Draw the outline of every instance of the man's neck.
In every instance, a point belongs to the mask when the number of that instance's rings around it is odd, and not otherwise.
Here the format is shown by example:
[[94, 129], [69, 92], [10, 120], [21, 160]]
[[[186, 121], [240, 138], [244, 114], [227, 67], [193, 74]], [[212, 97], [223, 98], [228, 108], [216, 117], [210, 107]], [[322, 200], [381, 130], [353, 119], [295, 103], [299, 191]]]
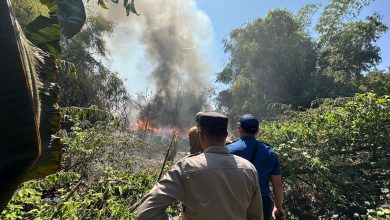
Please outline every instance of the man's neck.
[[255, 135], [244, 134], [239, 137], [241, 138], [256, 138], [256, 135]]
[[211, 142], [210, 144], [209, 142], [207, 146], [204, 150], [210, 147], [224, 147], [226, 145], [225, 142]]

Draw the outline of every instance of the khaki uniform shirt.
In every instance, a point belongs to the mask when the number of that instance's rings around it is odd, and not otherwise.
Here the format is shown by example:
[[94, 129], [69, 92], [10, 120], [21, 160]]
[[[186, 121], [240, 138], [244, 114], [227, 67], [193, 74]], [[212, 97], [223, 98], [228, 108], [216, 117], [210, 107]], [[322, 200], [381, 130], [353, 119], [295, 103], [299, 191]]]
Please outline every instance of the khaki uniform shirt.
[[200, 220], [243, 220], [247, 219], [254, 220], [263, 220], [262, 201], [257, 172], [253, 165], [248, 161], [240, 157], [229, 154], [227, 148], [223, 146], [212, 146], [207, 148], [204, 152], [196, 155], [192, 155], [182, 159], [161, 179], [143, 199], [138, 210], [138, 219], [168, 219], [165, 209], [174, 201], [180, 201], [183, 205], [184, 210], [183, 219]]
[[198, 130], [197, 126], [192, 126], [194, 127], [190, 128], [188, 136], [189, 136], [190, 152], [192, 154], [197, 153], [202, 151], [202, 149], [200, 143], [200, 139], [199, 128]]

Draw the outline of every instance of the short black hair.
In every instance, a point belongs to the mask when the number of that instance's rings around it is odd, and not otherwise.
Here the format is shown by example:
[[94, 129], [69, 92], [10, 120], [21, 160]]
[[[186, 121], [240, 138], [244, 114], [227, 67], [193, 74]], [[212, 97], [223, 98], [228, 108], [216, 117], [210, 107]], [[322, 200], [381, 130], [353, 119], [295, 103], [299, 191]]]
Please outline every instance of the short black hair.
[[208, 137], [212, 139], [221, 140], [222, 138], [225, 139], [228, 133], [227, 134], [228, 119], [225, 115], [215, 112], [208, 112], [201, 114], [199, 124], [201, 132]]
[[200, 127], [200, 132], [206, 136], [210, 139], [220, 141], [225, 140], [228, 134], [228, 132], [227, 131], [215, 130], [210, 129], [202, 127]]
[[248, 135], [256, 135], [256, 134], [259, 129], [255, 130], [251, 130], [249, 131], [245, 129], [240, 126], [240, 128], [244, 130]]
[[205, 135], [215, 137], [227, 136], [228, 132], [226, 131], [217, 130], [213, 130], [202, 127], [200, 127], [200, 130], [203, 131]]

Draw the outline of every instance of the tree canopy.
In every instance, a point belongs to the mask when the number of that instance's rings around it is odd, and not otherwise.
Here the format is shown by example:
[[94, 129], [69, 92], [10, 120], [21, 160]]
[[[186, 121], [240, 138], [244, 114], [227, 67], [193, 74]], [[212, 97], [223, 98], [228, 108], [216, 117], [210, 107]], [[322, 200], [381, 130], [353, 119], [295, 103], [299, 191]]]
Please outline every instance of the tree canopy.
[[228, 115], [237, 115], [243, 112], [251, 112], [257, 115], [263, 115], [266, 111], [267, 105], [271, 103], [286, 103], [295, 106], [304, 105], [306, 101], [301, 98], [304, 94], [305, 85], [309, 80], [316, 67], [316, 49], [315, 44], [309, 35], [301, 31], [303, 27], [294, 17], [290, 12], [283, 10], [275, 10], [268, 13], [267, 17], [257, 19], [240, 28], [236, 29], [232, 31], [229, 38], [225, 42], [225, 50], [230, 56], [230, 61], [224, 70], [218, 74], [217, 81], [229, 85], [229, 89], [219, 94], [218, 101], [219, 107], [226, 107]]
[[382, 17], [378, 14], [374, 14], [363, 20], [359, 20], [358, 16], [362, 8], [368, 5], [370, 1], [349, 1], [335, 0], [324, 8], [315, 27], [319, 37], [312, 37], [309, 30], [312, 21], [311, 16], [320, 9], [318, 5], [308, 5], [298, 11], [296, 15], [288, 11], [278, 9], [271, 11], [263, 18], [256, 19], [232, 31], [225, 41], [225, 51], [229, 56], [229, 62], [221, 72], [217, 74], [217, 82], [227, 85], [226, 90], [220, 91], [216, 99], [219, 109], [232, 117], [250, 112], [262, 119], [266, 119], [269, 110], [275, 107], [274, 103], [289, 105], [294, 109], [309, 107], [312, 100], [320, 98], [333, 98], [343, 96], [352, 96], [357, 92], [363, 92], [367, 81], [364, 74], [373, 70], [381, 62], [380, 49], [375, 43], [387, 29], [386, 25], [382, 23]]
[[94, 105], [101, 109], [112, 111], [118, 110], [123, 107], [122, 104], [127, 104], [128, 96], [127, 91], [122, 80], [117, 73], [110, 70], [107, 66], [108, 61], [107, 58], [110, 52], [107, 47], [107, 40], [113, 30], [114, 24], [102, 16], [91, 12], [86, 21], [86, 23], [81, 31], [71, 39], [62, 44], [62, 59], [73, 64], [76, 68], [75, 71], [61, 71], [59, 82], [61, 89], [61, 106], [72, 106], [87, 107]]

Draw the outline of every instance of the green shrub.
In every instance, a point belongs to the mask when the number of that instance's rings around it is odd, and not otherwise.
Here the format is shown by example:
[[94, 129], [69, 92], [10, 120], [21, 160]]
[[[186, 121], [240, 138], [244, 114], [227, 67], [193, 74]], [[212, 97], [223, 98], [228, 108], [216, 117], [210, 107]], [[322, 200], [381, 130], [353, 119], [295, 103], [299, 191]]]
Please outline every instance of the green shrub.
[[[131, 207], [139, 201], [153, 186], [157, 179], [160, 163], [157, 152], [152, 152], [154, 160], [148, 159], [144, 141], [139, 139], [136, 134], [121, 127], [116, 118], [106, 112], [93, 108], [67, 108], [62, 111], [62, 123], [70, 125], [66, 130], [61, 130], [60, 135], [65, 144], [65, 151], [62, 158], [62, 171], [38, 180], [32, 180], [24, 183], [14, 195], [12, 199], [0, 215], [0, 219], [129, 219], [135, 219], [135, 211], [131, 212]], [[177, 203], [168, 208], [168, 213], [172, 216], [177, 216], [181, 212]]]
[[281, 120], [262, 124], [260, 130], [259, 138], [275, 147], [281, 161], [286, 191], [285, 204], [292, 215], [304, 219], [312, 219], [323, 215], [328, 216], [341, 213], [349, 218], [359, 215], [365, 215], [368, 209], [375, 208], [387, 199], [385, 191], [389, 189], [390, 145], [390, 96], [379, 96], [372, 93], [366, 94], [358, 94], [352, 98], [340, 98], [332, 101], [328, 100], [318, 108], [308, 110], [302, 113], [297, 113], [291, 116], [281, 117]]
[[[98, 181], [92, 182], [83, 181], [81, 185], [77, 183], [81, 180], [79, 173], [62, 172], [52, 175], [40, 180], [34, 180], [24, 183], [22, 187], [16, 192], [4, 211], [0, 215], [0, 219], [50, 219], [57, 208], [59, 210], [54, 217], [64, 219], [134, 219], [135, 214], [130, 212], [130, 207], [138, 201], [149, 191], [156, 181], [157, 176], [157, 172], [146, 170], [138, 173], [130, 174], [122, 173], [106, 167], [102, 172], [102, 176]], [[68, 194], [76, 187], [76, 191], [67, 199]]]

